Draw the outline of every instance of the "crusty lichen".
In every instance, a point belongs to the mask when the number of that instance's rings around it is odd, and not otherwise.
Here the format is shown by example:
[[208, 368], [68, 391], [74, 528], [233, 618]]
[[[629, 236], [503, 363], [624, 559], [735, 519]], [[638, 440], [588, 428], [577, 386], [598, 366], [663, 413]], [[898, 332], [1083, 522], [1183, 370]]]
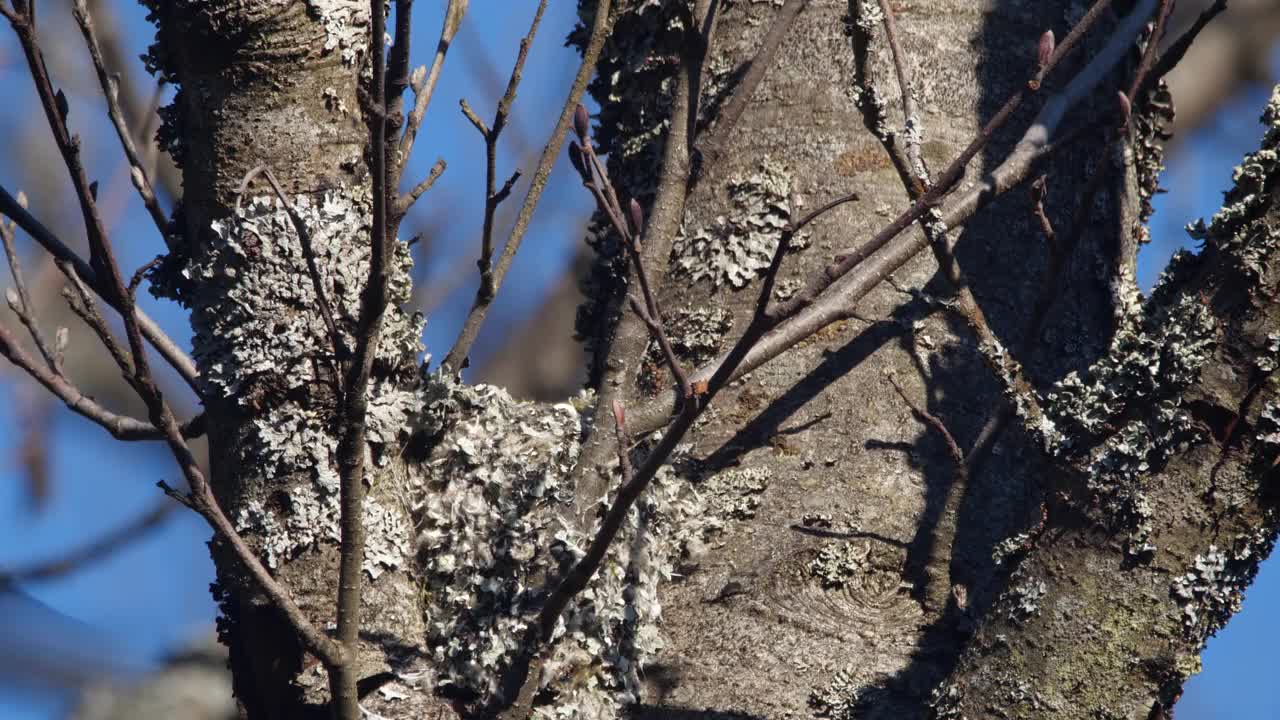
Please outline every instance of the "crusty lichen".
[[307, 0], [307, 8], [321, 22], [325, 35], [323, 46], [324, 53], [338, 52], [344, 65], [354, 65], [366, 54], [369, 42], [369, 4], [360, 0]]
[[725, 283], [736, 289], [745, 287], [768, 267], [791, 215], [791, 177], [783, 165], [766, 156], [753, 171], [736, 175], [728, 182], [728, 193], [733, 212], [716, 217], [712, 223], [686, 236], [678, 237], [673, 247], [673, 268], [695, 281], [710, 280], [716, 288]]
[[[337, 541], [339, 483], [333, 397], [328, 388], [337, 376], [332, 342], [313, 285], [305, 269], [303, 242], [279, 200], [272, 195], [245, 198], [227, 219], [212, 222], [208, 240], [180, 271], [197, 291], [181, 296], [192, 309], [193, 353], [200, 367], [204, 395], [241, 406], [250, 418], [236, 447], [237, 461], [267, 480], [266, 487], [281, 490], [268, 497], [246, 497], [236, 517], [238, 529], [256, 537], [271, 567], [320, 542]], [[359, 313], [359, 291], [368, 275], [368, 244], [351, 242], [352, 237], [369, 237], [369, 192], [363, 188], [351, 194], [334, 189], [315, 196], [300, 195], [291, 201], [310, 238], [311, 247], [346, 354], [355, 346], [354, 333]], [[421, 347], [422, 318], [397, 309], [409, 297], [411, 259], [406, 247], [397, 243], [390, 287], [391, 305], [384, 322], [376, 363], [381, 369], [368, 391], [368, 436], [370, 460], [384, 464], [383, 451], [407, 436], [407, 418], [423, 403], [411, 374]], [[370, 497], [366, 502], [366, 523], [378, 540], [367, 547], [365, 568], [374, 578], [386, 567], [400, 567], [407, 557], [409, 531], [401, 515]]]
[[[590, 539], [563, 519], [572, 516], [573, 488], [564, 484], [577, 457], [583, 421], [573, 403], [549, 407], [515, 401], [503, 390], [488, 386], [463, 386], [444, 375], [432, 375], [427, 390], [437, 408], [447, 406], [452, 417], [426, 467], [414, 512], [428, 632], [427, 644], [433, 660], [436, 686], [465, 697], [489, 697], [497, 688], [499, 675], [521, 650], [519, 643], [544, 599], [542, 591], [582, 556]], [[627, 526], [587, 589], [573, 600], [556, 630], [554, 651], [542, 670], [543, 701], [535, 710], [535, 718], [613, 718], [621, 705], [637, 698], [640, 666], [662, 646], [655, 624], [662, 610], [656, 596], [657, 581], [671, 577], [688, 519], [698, 517], [701, 506], [670, 470], [659, 474], [628, 520]]]
[[1236, 537], [1229, 547], [1223, 548], [1213, 545], [1192, 560], [1185, 573], [1176, 577], [1170, 585], [1170, 595], [1177, 603], [1180, 609], [1183, 631], [1188, 638], [1199, 642], [1199, 648], [1228, 621], [1240, 608], [1245, 590], [1252, 582], [1257, 572], [1259, 562], [1270, 554], [1275, 541], [1274, 531], [1275, 518], [1270, 516], [1264, 526]]

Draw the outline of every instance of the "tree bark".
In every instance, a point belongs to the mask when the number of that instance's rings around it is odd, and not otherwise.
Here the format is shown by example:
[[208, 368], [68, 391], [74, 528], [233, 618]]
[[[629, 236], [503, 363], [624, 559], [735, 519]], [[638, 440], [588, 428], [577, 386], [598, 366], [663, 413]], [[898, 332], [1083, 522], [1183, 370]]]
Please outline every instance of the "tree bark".
[[[1276, 162], [1260, 155], [1199, 260], [1187, 260], [1145, 305], [1132, 287], [1132, 255], [1159, 152], [1150, 129], [1159, 109], [1142, 103], [1131, 139], [1107, 150], [1103, 132], [1086, 133], [1047, 162], [1049, 220], [1077, 239], [1043, 328], [1027, 338], [1028, 317], [1049, 282], [1050, 254], [1024, 193], [1006, 195], [952, 236], [982, 311], [1042, 394], [1053, 427], [1023, 428], [1015, 418], [978, 471], [962, 474], [935, 428], [918, 420], [890, 381], [894, 379], [966, 449], [1006, 400], [968, 328], [947, 306], [951, 288], [931, 255], [918, 255], [896, 272], [896, 286], [880, 285], [837, 321], [723, 391], [646, 496], [587, 592], [574, 599], [541, 665], [536, 717], [609, 718], [631, 703], [639, 717], [1066, 717], [1156, 718], [1175, 701], [1207, 634], [1220, 627], [1275, 537], [1276, 518], [1267, 483], [1274, 461], [1273, 246], [1280, 229], [1269, 184]], [[185, 177], [181, 233], [155, 284], [191, 307], [220, 501], [315, 624], [328, 628], [337, 588], [336, 379], [349, 349], [367, 266], [370, 218], [361, 81], [367, 53], [367, 3], [349, 0], [178, 1], [153, 5], [160, 32], [151, 63], [182, 86], [165, 128]], [[382, 690], [365, 696], [364, 707], [387, 717], [420, 717], [446, 705], [472, 713], [497, 691], [542, 600], [589, 542], [597, 504], [618, 481], [610, 413], [590, 393], [558, 406], [515, 402], [500, 388], [465, 385], [415, 367], [421, 318], [389, 316], [370, 400], [369, 538], [360, 674]], [[749, 322], [760, 275], [788, 217], [856, 189], [861, 199], [825, 214], [786, 259], [779, 296], [887, 223], [910, 201], [866, 111], [883, 102], [892, 128], [903, 127], [898, 90], [874, 3], [810, 0], [713, 164], [693, 153], [689, 199], [654, 201], [667, 152], [688, 14], [678, 2], [621, 1], [592, 91], [601, 105], [596, 140], [620, 193], [681, 233], [649, 239], [645, 250], [679, 357], [692, 367], [714, 358]], [[941, 0], [896, 7], [898, 33], [911, 61], [926, 164], [938, 171], [1034, 71], [1037, 41], [1047, 28], [1062, 37], [1085, 11], [1083, 2]], [[229, 645], [237, 699], [245, 718], [311, 717], [327, 700], [322, 672], [216, 542], [222, 640]], [[668, 392], [662, 363], [637, 321], [621, 319], [629, 270], [617, 239], [601, 228], [578, 327], [592, 353], [594, 390], [637, 408]], [[690, 120], [694, 142], [710, 133], [777, 11], [772, 2], [714, 3], [714, 37], [702, 76], [690, 84], [704, 111]], [[1082, 126], [1109, 113], [1136, 64], [1137, 51], [1070, 120]], [[1037, 108], [1032, 101], [990, 145], [963, 185], [1002, 160]], [[1092, 57], [1117, 21], [1111, 12], [1048, 82], [1050, 92]], [[311, 237], [300, 238], [277, 197], [244, 177], [264, 164], [278, 176]], [[331, 338], [305, 261], [313, 253], [340, 332]], [[407, 252], [400, 255], [393, 302], [408, 299]], [[579, 486], [569, 484], [576, 462], [590, 463]]]

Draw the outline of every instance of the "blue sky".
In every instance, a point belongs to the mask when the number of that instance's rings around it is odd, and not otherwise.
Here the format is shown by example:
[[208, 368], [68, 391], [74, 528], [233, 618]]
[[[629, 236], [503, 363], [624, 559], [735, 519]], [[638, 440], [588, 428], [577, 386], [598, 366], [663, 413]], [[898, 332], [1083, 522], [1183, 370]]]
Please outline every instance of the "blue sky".
[[[76, 651], [119, 669], [139, 668], [209, 628], [214, 610], [206, 588], [214, 573], [204, 544], [208, 529], [193, 513], [173, 513], [160, 530], [102, 562], [68, 577], [23, 588], [29, 598], [0, 596], [0, 720], [60, 718], [67, 706], [67, 692], [56, 684], [35, 682], [44, 658]], [[7, 370], [0, 380], [0, 569], [56, 556], [153, 505], [156, 479], [177, 480], [174, 464], [157, 445], [118, 443], [86, 421], [59, 410], [51, 433], [52, 492], [42, 512], [32, 513], [23, 490], [20, 469], [13, 460], [21, 418], [14, 415], [16, 389]], [[427, 269], [427, 286], [442, 284], [456, 271], [473, 274], [481, 212], [483, 142], [457, 109], [462, 96], [484, 117], [490, 116], [532, 12], [532, 3], [500, 3], [520, 11], [485, 13], [497, 0], [479, 0], [455, 43], [406, 178], [421, 178], [439, 154], [450, 168], [406, 223], [403, 233], [410, 236], [418, 223], [438, 229], [434, 244], [443, 251]], [[1280, 695], [1274, 688], [1271, 651], [1280, 641], [1280, 568], [1272, 559], [1249, 592], [1243, 610], [1205, 651], [1205, 671], [1191, 681], [1178, 710], [1179, 720], [1219, 718], [1270, 720], [1280, 717]], [[1171, 193], [1158, 197], [1153, 242], [1140, 256], [1139, 275], [1147, 287], [1171, 253], [1187, 241], [1182, 225], [1217, 208], [1235, 162], [1258, 141], [1257, 117], [1268, 93], [1254, 87], [1227, 106], [1214, 121], [1184, 141], [1163, 182]], [[562, 162], [477, 348], [478, 356], [492, 351], [559, 277], [578, 244], [589, 201]], [[511, 124], [505, 133], [500, 153], [501, 176], [518, 165], [530, 172], [578, 61], [562, 43], [574, 20], [572, 2], [553, 2], [532, 51]], [[122, 182], [115, 138], [107, 133], [101, 102], [85, 71], [68, 84], [72, 126], [84, 135], [88, 166], [107, 191], [111, 177], [128, 190], [113, 230], [127, 267], [141, 265], [163, 249], [126, 180]], [[54, 154], [17, 49], [6, 26], [0, 32], [0, 128], [36, 151]], [[438, 359], [453, 341], [475, 285], [468, 277], [429, 319], [424, 341]], [[438, 33], [437, 2], [417, 4], [415, 64], [427, 63]], [[135, 56], [143, 50], [151, 34], [136, 3], [114, 2]], [[149, 310], [179, 339], [191, 334], [179, 308], [148, 300]], [[0, 183], [21, 187], [20, 164], [0, 160]], [[488, 57], [495, 78], [459, 71]], [[92, 344], [85, 333], [72, 329], [72, 351]], [[51, 6], [42, 16], [46, 26], [65, 21]], [[57, 205], [42, 206], [51, 221], [75, 222], [57, 215]], [[527, 186], [521, 184], [505, 209], [512, 213]], [[55, 77], [75, 67], [51, 64]], [[0, 320], [13, 327], [13, 317], [3, 309]], [[70, 192], [55, 184], [47, 193]]]

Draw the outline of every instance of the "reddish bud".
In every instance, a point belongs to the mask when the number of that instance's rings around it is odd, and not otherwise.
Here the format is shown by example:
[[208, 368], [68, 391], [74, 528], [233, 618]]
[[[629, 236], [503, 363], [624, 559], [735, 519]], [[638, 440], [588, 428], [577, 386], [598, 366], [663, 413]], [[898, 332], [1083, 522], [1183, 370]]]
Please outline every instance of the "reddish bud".
[[581, 141], [585, 144], [588, 140], [589, 132], [589, 116], [587, 110], [582, 104], [578, 104], [575, 111], [574, 118], [574, 126], [575, 132]]
[[612, 408], [615, 421], [618, 428], [625, 428], [625, 410], [620, 400], [614, 399], [613, 401]]
[[1052, 30], [1047, 30], [1041, 36], [1038, 43], [1037, 54], [1037, 59], [1038, 67], [1042, 68], [1046, 66], [1056, 47], [1056, 42], [1054, 34]]
[[1124, 92], [1118, 92], [1117, 95], [1118, 103], [1121, 115], [1122, 124], [1128, 124], [1132, 111], [1130, 99], [1128, 97]]
[[641, 236], [643, 228], [643, 211], [638, 201], [633, 198], [629, 204], [629, 215], [633, 234], [637, 239]]

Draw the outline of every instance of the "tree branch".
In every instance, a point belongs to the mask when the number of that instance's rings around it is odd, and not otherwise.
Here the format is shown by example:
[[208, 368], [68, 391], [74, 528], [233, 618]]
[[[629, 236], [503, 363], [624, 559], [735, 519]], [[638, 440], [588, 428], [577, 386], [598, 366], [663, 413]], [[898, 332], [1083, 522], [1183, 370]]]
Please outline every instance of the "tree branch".
[[167, 234], [168, 218], [160, 207], [146, 169], [139, 157], [133, 135], [128, 126], [119, 102], [119, 81], [108, 73], [90, 12], [85, 0], [73, 0], [73, 13], [82, 33], [94, 67], [104, 97], [107, 103], [108, 115], [115, 129], [130, 168], [131, 180], [162, 238]]
[[[432, 96], [448, 51], [467, 11], [469, 0], [449, 0], [435, 54], [431, 67], [425, 78], [419, 78], [419, 71], [414, 71], [411, 81], [415, 96], [415, 104], [410, 113], [404, 132], [398, 143], [398, 160], [396, 168], [396, 178], [401, 176], [412, 153], [414, 142]], [[408, 43], [405, 47], [406, 56], [408, 51]]]
[[[492, 284], [494, 295], [499, 290], [531, 221], [572, 121], [575, 110], [595, 69], [595, 65], [611, 27], [612, 0], [599, 0], [589, 40], [583, 52], [583, 59], [569, 92], [556, 125], [542, 152], [527, 193], [502, 252], [492, 272]], [[460, 370], [487, 316], [491, 303], [482, 300], [478, 293], [457, 338], [442, 365], [453, 373]]]

